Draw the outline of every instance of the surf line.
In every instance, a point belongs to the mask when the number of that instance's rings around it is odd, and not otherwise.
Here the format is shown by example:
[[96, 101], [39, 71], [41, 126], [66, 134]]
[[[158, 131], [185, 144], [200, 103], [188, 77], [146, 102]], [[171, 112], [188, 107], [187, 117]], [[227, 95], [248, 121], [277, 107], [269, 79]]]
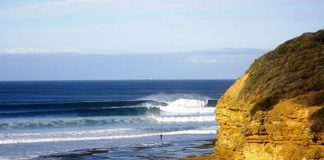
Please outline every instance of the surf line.
[[[6, 144], [33, 143], [38, 143], [55, 142], [74, 141], [81, 141], [94, 140], [113, 139], [121, 139], [126, 138], [124, 139], [131, 138], [138, 138], [151, 136], [155, 136], [162, 135], [162, 137], [163, 137], [162, 133], [153, 133], [151, 134], [134, 135], [116, 136], [110, 136], [90, 137], [82, 137], [76, 138], [76, 137], [56, 138], [49, 138], [31, 139], [11, 140], [8, 139], [0, 141], [0, 144]], [[165, 135], [169, 135], [194, 134], [216, 134], [216, 130], [212, 129], [214, 130], [186, 130], [182, 131], [170, 132], [163, 133]]]

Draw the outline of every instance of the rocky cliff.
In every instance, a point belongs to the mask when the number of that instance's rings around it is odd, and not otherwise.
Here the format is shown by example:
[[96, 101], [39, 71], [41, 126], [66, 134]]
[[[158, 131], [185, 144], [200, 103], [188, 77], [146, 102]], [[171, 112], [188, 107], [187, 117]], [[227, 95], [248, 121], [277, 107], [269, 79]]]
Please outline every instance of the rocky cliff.
[[216, 110], [216, 120], [221, 126], [218, 131], [215, 155], [219, 159], [236, 159], [275, 160], [324, 159], [324, 29], [313, 33], [306, 33], [298, 37], [283, 43], [274, 50], [257, 59], [245, 73], [230, 87], [219, 101]]

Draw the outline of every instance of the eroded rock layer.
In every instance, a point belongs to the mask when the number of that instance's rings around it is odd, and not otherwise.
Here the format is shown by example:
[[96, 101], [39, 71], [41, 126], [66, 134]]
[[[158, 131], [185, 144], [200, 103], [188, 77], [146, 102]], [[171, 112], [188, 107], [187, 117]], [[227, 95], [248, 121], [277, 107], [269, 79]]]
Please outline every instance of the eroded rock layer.
[[217, 104], [216, 111], [216, 118], [221, 127], [218, 131], [215, 155], [219, 159], [241, 159], [270, 160], [319, 159], [324, 158], [324, 29], [313, 33], [306, 33], [298, 37], [288, 41], [279, 46], [274, 50], [257, 59], [251, 66], [226, 92]]

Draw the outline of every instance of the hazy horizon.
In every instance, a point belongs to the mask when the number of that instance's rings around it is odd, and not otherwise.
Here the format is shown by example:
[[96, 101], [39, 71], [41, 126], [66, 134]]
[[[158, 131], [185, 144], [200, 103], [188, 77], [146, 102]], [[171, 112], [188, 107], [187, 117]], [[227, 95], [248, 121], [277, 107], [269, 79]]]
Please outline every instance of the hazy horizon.
[[199, 51], [195, 52], [162, 54], [134, 54], [130, 53], [118, 54], [33, 54], [6, 54], [0, 55], [0, 69], [1, 67], [0, 78], [1, 81], [23, 80], [138, 80], [153, 79], [157, 80], [170, 79], [235, 79], [244, 72], [253, 60], [265, 53], [267, 50], [255, 49], [223, 49], [221, 50]]
[[266, 52], [271, 50], [280, 44], [305, 32], [313, 32], [323, 28], [324, 24], [324, 16], [323, 11], [324, 3], [318, 0], [304, 0], [262, 1], [255, 0], [243, 1], [230, 0], [226, 1], [216, 0], [134, 0], [54, 0], [30, 0], [28, 1], [0, 1], [0, 8], [0, 81], [9, 80], [52, 80], [141, 79], [235, 79], [243, 73], [254, 60]]

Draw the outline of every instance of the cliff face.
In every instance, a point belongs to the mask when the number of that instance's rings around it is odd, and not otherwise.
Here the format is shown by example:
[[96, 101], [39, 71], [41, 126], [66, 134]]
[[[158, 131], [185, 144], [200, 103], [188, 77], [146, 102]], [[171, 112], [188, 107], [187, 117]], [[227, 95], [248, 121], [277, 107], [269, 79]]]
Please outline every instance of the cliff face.
[[241, 159], [272, 160], [317, 159], [324, 158], [324, 29], [314, 33], [306, 33], [298, 37], [284, 43], [255, 61], [242, 77], [241, 77], [230, 87], [219, 101], [216, 108], [216, 120], [221, 126], [218, 131], [215, 155], [219, 159]]

